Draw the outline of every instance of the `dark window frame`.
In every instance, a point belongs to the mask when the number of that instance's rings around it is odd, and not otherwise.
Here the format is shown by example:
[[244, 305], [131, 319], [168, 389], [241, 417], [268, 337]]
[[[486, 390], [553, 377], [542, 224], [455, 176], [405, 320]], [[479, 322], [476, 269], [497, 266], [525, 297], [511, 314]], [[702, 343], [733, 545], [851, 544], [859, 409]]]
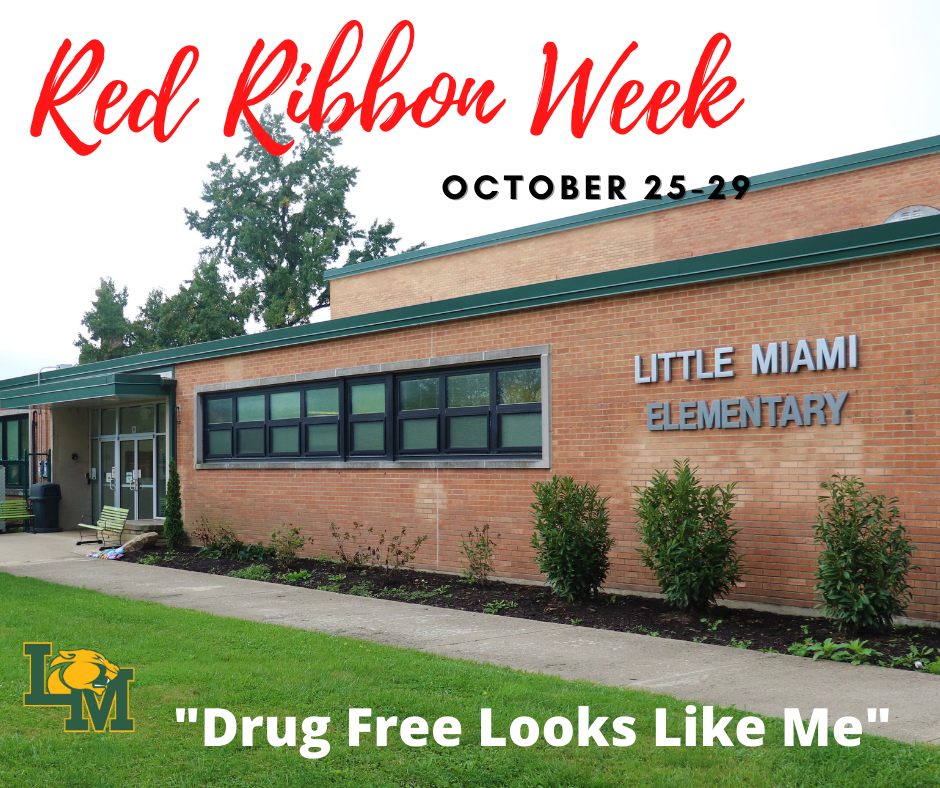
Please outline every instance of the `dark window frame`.
[[[349, 460], [393, 460], [393, 399], [394, 375], [385, 375], [350, 378], [345, 379], [346, 399], [346, 407], [345, 430], [347, 439], [345, 457]], [[385, 387], [385, 409], [382, 413], [356, 414], [352, 413], [352, 389], [357, 386], [374, 384], [383, 383]], [[376, 423], [382, 421], [384, 445], [383, 451], [355, 451], [353, 447], [353, 425], [359, 423]]]
[[[9, 416], [0, 417], [0, 464], [15, 462], [22, 463], [24, 451], [28, 451], [29, 435], [29, 414], [18, 414]], [[16, 465], [7, 468], [6, 487], [11, 490], [22, 489], [23, 485], [22, 478], [13, 478], [14, 474], [20, 474], [24, 471], [22, 465]], [[18, 450], [15, 456], [7, 456], [8, 440], [8, 434], [12, 431], [16, 431]], [[4, 490], [0, 490], [1, 495]]]
[[[323, 460], [341, 460], [345, 455], [346, 441], [343, 426], [345, 422], [345, 380], [337, 379], [303, 387], [301, 397], [302, 448], [304, 458]], [[307, 391], [322, 390], [331, 388], [337, 388], [337, 416], [307, 416]], [[335, 424], [337, 439], [337, 452], [317, 452], [309, 450], [308, 427], [322, 424]]]
[[[518, 413], [542, 413], [543, 402], [506, 405], [498, 404], [498, 373], [522, 369], [541, 369], [541, 359], [528, 358], [510, 362], [427, 368], [392, 374], [352, 376], [305, 383], [202, 394], [200, 406], [203, 414], [202, 444], [204, 462], [232, 461], [237, 462], [306, 460], [328, 462], [419, 460], [442, 460], [521, 459], [542, 460], [545, 446], [501, 446], [501, 416]], [[450, 376], [489, 373], [489, 405], [447, 407], [447, 380]], [[462, 416], [487, 416], [487, 445], [485, 449], [477, 447], [449, 447], [450, 418]], [[438, 408], [400, 411], [402, 381], [438, 378]], [[437, 443], [435, 449], [403, 449], [403, 423], [407, 420], [436, 419]], [[352, 414], [352, 390], [354, 386], [383, 383], [385, 387], [385, 412], [373, 414]], [[353, 451], [354, 424], [383, 422], [384, 451]], [[337, 389], [338, 415], [307, 416], [307, 391]], [[300, 419], [271, 419], [270, 394], [298, 391], [300, 399]], [[307, 427], [321, 424], [336, 424], [337, 452], [310, 451]], [[299, 452], [273, 454], [271, 430], [280, 426], [296, 426], [299, 431]], [[265, 421], [238, 422], [237, 399], [241, 396], [253, 396], [264, 394]], [[239, 429], [264, 428], [264, 453], [238, 453], [238, 435]], [[208, 424], [208, 402], [221, 399], [232, 399], [232, 423]], [[225, 455], [209, 454], [209, 435], [219, 431], [229, 431], [233, 453]], [[540, 380], [542, 392], [546, 381]]]

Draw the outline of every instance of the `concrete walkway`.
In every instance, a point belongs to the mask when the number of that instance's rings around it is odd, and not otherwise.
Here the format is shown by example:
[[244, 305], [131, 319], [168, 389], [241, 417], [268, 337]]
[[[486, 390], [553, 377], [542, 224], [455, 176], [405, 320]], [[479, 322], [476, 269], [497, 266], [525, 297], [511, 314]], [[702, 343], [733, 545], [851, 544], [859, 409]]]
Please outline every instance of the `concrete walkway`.
[[[940, 743], [940, 676], [868, 666], [857, 666], [695, 643], [378, 600], [159, 567], [83, 558], [92, 546], [75, 547], [76, 532], [53, 534], [0, 534], [0, 571], [167, 605], [417, 649], [444, 655], [628, 688], [640, 688], [702, 703], [724, 705], [779, 718], [787, 707], [798, 707], [806, 718], [814, 707], [828, 708], [830, 725], [842, 715], [860, 718], [865, 731], [900, 740]], [[890, 708], [888, 722], [868, 723], [869, 708]]]

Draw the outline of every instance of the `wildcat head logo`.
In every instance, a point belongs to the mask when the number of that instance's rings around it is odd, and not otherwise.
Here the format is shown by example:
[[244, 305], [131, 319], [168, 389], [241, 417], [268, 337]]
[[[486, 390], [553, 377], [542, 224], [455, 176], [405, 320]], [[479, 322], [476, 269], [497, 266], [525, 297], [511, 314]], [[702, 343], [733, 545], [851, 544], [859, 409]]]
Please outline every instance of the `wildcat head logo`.
[[75, 690], [91, 690], [101, 699], [109, 682], [117, 677], [120, 669], [96, 651], [82, 649], [74, 651], [60, 651], [58, 656], [51, 661], [50, 667], [55, 668], [49, 675], [47, 683], [47, 692], [57, 694], [68, 694]]
[[52, 643], [24, 643], [24, 655], [30, 660], [30, 691], [24, 694], [24, 706], [68, 706], [72, 708], [64, 726], [66, 731], [85, 732], [89, 730], [89, 719], [94, 731], [129, 732], [134, 731], [134, 720], [129, 717], [129, 685], [134, 679], [134, 668], [119, 668], [97, 651], [87, 649], [61, 650], [48, 666], [52, 669], [46, 678], [46, 660], [52, 653]]

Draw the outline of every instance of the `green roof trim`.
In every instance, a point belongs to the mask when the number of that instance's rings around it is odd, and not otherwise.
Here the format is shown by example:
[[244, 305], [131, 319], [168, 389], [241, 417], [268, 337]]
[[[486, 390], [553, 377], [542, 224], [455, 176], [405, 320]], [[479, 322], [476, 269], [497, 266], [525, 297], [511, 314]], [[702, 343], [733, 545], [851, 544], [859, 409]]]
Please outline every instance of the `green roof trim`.
[[[0, 405], [4, 408], [19, 408], [36, 405], [70, 402], [108, 397], [153, 397], [166, 396], [176, 384], [175, 380], [162, 378], [158, 375], [124, 374], [109, 374], [87, 375], [83, 377], [41, 382], [30, 376], [28, 382], [15, 386], [5, 385], [0, 394]], [[14, 381], [4, 381], [8, 384]]]
[[[694, 196], [690, 191], [680, 200], [644, 200], [530, 225], [361, 263], [346, 267], [329, 269], [324, 276], [330, 280], [395, 266], [558, 232], [643, 214], [672, 209], [706, 201], [712, 187], [703, 187], [706, 193]], [[750, 190], [755, 191], [885, 164], [940, 152], [940, 135], [918, 140], [768, 173], [751, 178]]]
[[126, 373], [158, 369], [172, 365], [353, 336], [609, 296], [762, 274], [932, 248], [940, 247], [940, 215], [746, 248], [598, 273], [444, 300], [158, 351], [44, 373], [44, 383], [37, 387], [34, 375], [0, 381], [0, 407], [10, 407], [17, 389], [44, 389], [59, 384], [64, 389], [72, 383], [110, 373]]

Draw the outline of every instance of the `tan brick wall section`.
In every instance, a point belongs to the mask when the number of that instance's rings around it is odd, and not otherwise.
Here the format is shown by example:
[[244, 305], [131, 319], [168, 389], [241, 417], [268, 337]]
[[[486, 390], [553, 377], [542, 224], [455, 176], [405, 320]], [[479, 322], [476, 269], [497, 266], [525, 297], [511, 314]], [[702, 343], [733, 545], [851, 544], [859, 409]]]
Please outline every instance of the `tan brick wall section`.
[[[940, 153], [856, 171], [748, 193], [742, 200], [711, 201], [623, 219], [336, 279], [331, 282], [331, 315], [337, 318], [598, 272], [880, 224], [894, 211], [912, 204], [940, 205]], [[572, 202], [572, 210], [591, 209], [587, 202]]]
[[[429, 535], [415, 562], [421, 567], [459, 570], [459, 542], [473, 524], [489, 523], [501, 535], [496, 558], [499, 575], [539, 579], [529, 544], [531, 485], [556, 473], [599, 484], [609, 499], [615, 545], [609, 586], [655, 592], [655, 584], [637, 560], [633, 489], [677, 458], [690, 457], [707, 483], [738, 481], [736, 517], [748, 577], [732, 598], [743, 601], [811, 606], [816, 549], [811, 540], [819, 483], [836, 471], [861, 475], [874, 491], [900, 496], [902, 512], [917, 546], [913, 617], [940, 620], [939, 576], [940, 448], [937, 429], [940, 407], [940, 252], [920, 253], [604, 299], [180, 365], [177, 369], [182, 415], [178, 448], [187, 525], [191, 528], [202, 516], [231, 525], [247, 540], [265, 539], [282, 521], [301, 527], [311, 542], [309, 554], [335, 553], [327, 530], [331, 520], [344, 528], [356, 521]], [[541, 344], [552, 344], [553, 470], [193, 470], [193, 453], [192, 392], [196, 385], [296, 372]], [[646, 431], [646, 402], [849, 390], [841, 426], [666, 432]], [[756, 377], [750, 375], [750, 343], [852, 334], [860, 336], [859, 369]], [[636, 385], [633, 376], [633, 354], [734, 345], [737, 378]]]

